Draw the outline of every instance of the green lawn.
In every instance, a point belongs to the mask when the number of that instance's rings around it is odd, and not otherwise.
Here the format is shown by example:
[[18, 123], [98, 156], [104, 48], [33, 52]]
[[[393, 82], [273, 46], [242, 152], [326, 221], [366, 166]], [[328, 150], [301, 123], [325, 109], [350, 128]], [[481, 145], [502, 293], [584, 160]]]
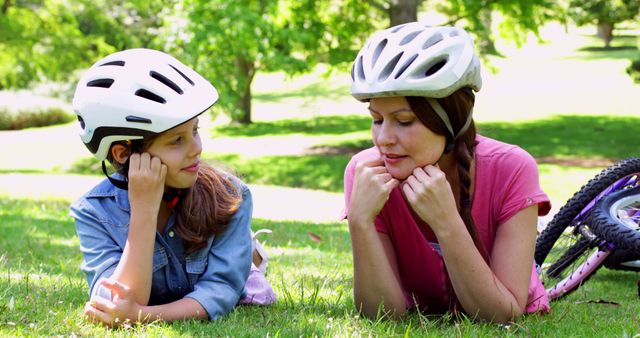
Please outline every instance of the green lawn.
[[[265, 238], [265, 246], [271, 257], [268, 276], [279, 298], [276, 304], [269, 307], [241, 306], [229, 315], [214, 323], [190, 321], [169, 324], [161, 323], [111, 330], [82, 321], [82, 308], [86, 298], [87, 287], [84, 277], [78, 270], [81, 259], [72, 221], [67, 215], [67, 202], [3, 199], [0, 203], [0, 217], [3, 221], [3, 235], [0, 240], [0, 336], [59, 336], [80, 335], [84, 336], [123, 335], [173, 336], [228, 336], [239, 337], [270, 336], [443, 336], [631, 336], [639, 331], [640, 305], [637, 300], [637, 273], [602, 270], [577, 292], [566, 299], [553, 303], [551, 315], [529, 315], [510, 325], [498, 325], [475, 323], [466, 318], [452, 318], [448, 316], [429, 316], [413, 313], [401, 321], [373, 321], [360, 318], [354, 309], [352, 298], [352, 270], [350, 246], [346, 225], [342, 223], [327, 223], [275, 222], [259, 219], [254, 220], [253, 229], [270, 228], [275, 233]], [[320, 243], [311, 239], [309, 232], [321, 237]], [[603, 300], [615, 304], [600, 304], [597, 300]]]

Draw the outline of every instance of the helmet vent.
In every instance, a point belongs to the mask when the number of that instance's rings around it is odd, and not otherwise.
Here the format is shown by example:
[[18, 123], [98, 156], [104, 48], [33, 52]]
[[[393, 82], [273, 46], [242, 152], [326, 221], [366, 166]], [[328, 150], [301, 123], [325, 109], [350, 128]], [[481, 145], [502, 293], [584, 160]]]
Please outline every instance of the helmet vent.
[[398, 62], [402, 56], [404, 52], [401, 52], [389, 61], [385, 67], [381, 72], [378, 78], [378, 81], [385, 81], [389, 76], [395, 68]]
[[425, 73], [425, 76], [428, 77], [434, 74], [439, 70], [446, 64], [447, 60], [446, 59], [438, 62], [428, 68]]
[[80, 124], [82, 130], [86, 129], [85, 128], [85, 122], [83, 118], [79, 115], [78, 114], [77, 119]]
[[136, 97], [137, 96], [142, 97], [149, 100], [157, 102], [162, 104], [167, 103], [165, 99], [145, 89], [140, 89], [135, 92]]
[[125, 64], [125, 62], [123, 61], [112, 61], [105, 63], [99, 66], [124, 66]]
[[391, 33], [395, 33], [397, 32], [405, 26], [407, 24], [401, 24], [403, 25], [399, 25], [392, 29], [391, 32]]
[[183, 73], [175, 67], [174, 66], [169, 64], [169, 66], [175, 70], [178, 73], [188, 82], [193, 86], [194, 86], [194, 82], [188, 77]]
[[372, 57], [371, 65], [372, 69], [375, 65], [379, 57], [386, 46], [388, 42], [388, 40], [386, 39], [384, 39], [377, 45]]
[[355, 75], [354, 77], [355, 68], [355, 64], [356, 63], [352, 64], [351, 71], [351, 77], [354, 82], [355, 80]]
[[183, 94], [183, 92], [181, 88], [171, 80], [159, 73], [154, 71], [150, 71], [150, 76], [159, 81], [173, 90], [177, 93], [181, 95]]
[[427, 40], [424, 44], [422, 48], [423, 50], [427, 49], [440, 42], [443, 40], [443, 36], [442, 35], [438, 33], [439, 34], [435, 34], [428, 39]]
[[114, 81], [113, 79], [108, 79], [104, 78], [106, 79], [98, 79], [90, 81], [87, 83], [87, 87], [95, 87], [110, 88]]
[[405, 70], [409, 67], [418, 56], [418, 54], [415, 54], [407, 60], [400, 68], [396, 74], [394, 78], [397, 79], [402, 75]]
[[362, 62], [363, 64], [363, 59], [362, 54], [358, 59], [356, 63], [356, 66], [358, 74], [359, 79], [363, 81], [365, 80], [365, 76], [363, 67]]
[[459, 31], [457, 30], [452, 30], [449, 34], [450, 37], [454, 37], [459, 35]]
[[406, 44], [410, 42], [418, 35], [423, 31], [416, 31], [407, 35], [400, 41], [399, 45], [401, 46]]

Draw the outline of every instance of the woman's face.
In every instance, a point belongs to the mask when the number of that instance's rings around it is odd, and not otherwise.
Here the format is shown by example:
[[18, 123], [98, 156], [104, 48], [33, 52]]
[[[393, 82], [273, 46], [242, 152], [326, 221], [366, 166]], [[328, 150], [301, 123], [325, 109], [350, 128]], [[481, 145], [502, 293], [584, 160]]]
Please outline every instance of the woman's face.
[[146, 151], [155, 157], [159, 158], [163, 164], [167, 165], [167, 172], [165, 186], [181, 189], [188, 188], [194, 185], [197, 178], [202, 148], [201, 140], [198, 131], [198, 118], [195, 118], [183, 124], [160, 134]]
[[446, 137], [436, 134], [426, 127], [416, 116], [409, 105], [405, 97], [388, 97], [384, 98], [375, 98], [370, 100], [369, 110], [373, 120], [371, 128], [373, 141], [378, 150], [388, 172], [396, 179], [403, 180], [410, 176], [415, 168], [434, 164], [440, 159], [445, 147]]

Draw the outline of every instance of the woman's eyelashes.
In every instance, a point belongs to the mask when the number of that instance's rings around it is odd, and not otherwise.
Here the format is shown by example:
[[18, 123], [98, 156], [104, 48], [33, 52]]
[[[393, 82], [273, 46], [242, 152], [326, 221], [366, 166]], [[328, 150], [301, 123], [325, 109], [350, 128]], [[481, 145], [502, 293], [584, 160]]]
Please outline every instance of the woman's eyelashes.
[[[410, 119], [406, 120], [395, 120], [396, 123], [403, 127], [409, 126], [413, 124], [414, 120], [413, 119]], [[384, 120], [382, 119], [373, 119], [372, 122], [375, 125], [380, 125], [382, 124]]]

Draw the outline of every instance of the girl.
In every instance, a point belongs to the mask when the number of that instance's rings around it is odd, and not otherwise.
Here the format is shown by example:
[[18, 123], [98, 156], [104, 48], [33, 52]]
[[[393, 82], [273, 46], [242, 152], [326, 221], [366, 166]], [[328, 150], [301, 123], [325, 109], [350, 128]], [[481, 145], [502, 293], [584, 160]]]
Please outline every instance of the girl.
[[527, 312], [548, 311], [548, 300], [533, 265], [537, 216], [547, 214], [550, 208], [549, 199], [539, 186], [536, 163], [530, 155], [520, 148], [477, 135], [472, 116], [474, 92], [481, 88], [480, 66], [471, 38], [465, 30], [452, 27], [431, 27], [418, 23], [408, 23], [377, 32], [359, 53], [353, 65], [351, 92], [356, 99], [369, 103], [368, 109], [372, 119], [372, 136], [374, 147], [354, 155], [345, 171], [345, 215], [348, 219], [354, 260], [354, 294], [356, 305], [366, 316], [376, 316], [381, 307], [382, 314], [399, 317], [414, 308], [430, 313], [462, 311], [473, 318], [505, 323]]
[[[81, 268], [86, 274], [90, 288], [90, 300], [85, 306], [85, 313], [90, 320], [112, 326], [127, 322], [172, 321], [192, 318], [213, 320], [231, 311], [243, 295], [243, 302], [268, 304], [275, 300], [275, 294], [262, 274], [252, 263], [252, 243], [250, 227], [252, 207], [251, 192], [239, 179], [211, 167], [200, 161], [201, 141], [198, 132], [198, 116], [210, 108], [218, 99], [218, 92], [206, 79], [174, 58], [162, 52], [146, 49], [131, 49], [109, 55], [92, 66], [82, 77], [75, 92], [73, 105], [82, 129], [80, 138], [101, 163], [106, 175], [105, 158], [117, 169], [117, 173], [107, 178], [70, 206], [84, 258]], [[251, 271], [253, 287], [257, 285], [258, 294], [244, 289]]]

